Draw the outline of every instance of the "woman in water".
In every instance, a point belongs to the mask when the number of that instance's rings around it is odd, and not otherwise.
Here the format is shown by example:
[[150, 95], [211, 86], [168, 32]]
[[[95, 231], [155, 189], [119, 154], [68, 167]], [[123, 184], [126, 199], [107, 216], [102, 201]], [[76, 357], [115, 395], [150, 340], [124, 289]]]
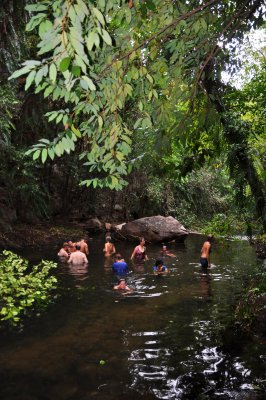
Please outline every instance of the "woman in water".
[[140, 239], [140, 244], [137, 246], [135, 248], [130, 258], [132, 261], [133, 259], [138, 263], [140, 263], [146, 261], [148, 258], [146, 254], [145, 240], [142, 236]]
[[111, 238], [108, 237], [106, 240], [106, 241], [103, 251], [105, 255], [105, 257], [109, 257], [115, 254], [116, 252], [115, 246], [114, 245], [111, 241]]

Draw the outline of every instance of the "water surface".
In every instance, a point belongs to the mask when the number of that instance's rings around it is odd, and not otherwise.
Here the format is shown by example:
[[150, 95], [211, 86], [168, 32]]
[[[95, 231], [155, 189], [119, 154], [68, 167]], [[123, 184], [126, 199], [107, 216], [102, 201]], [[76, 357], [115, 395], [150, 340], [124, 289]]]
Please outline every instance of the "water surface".
[[[100, 235], [89, 239], [90, 253], [88, 267], [75, 268], [59, 263], [57, 274], [59, 282], [58, 297], [46, 313], [26, 323], [23, 332], [7, 336], [2, 334], [0, 353], [0, 400], [34, 400], [145, 399], [200, 399], [266, 399], [262, 389], [265, 378], [265, 364], [266, 358], [265, 343], [258, 341], [248, 342], [224, 337], [224, 329], [229, 323], [235, 302], [257, 265], [255, 253], [248, 243], [243, 241], [216, 241], [213, 245], [211, 270], [207, 272], [199, 268], [198, 259], [203, 237], [190, 235], [184, 244], [173, 244], [168, 246], [177, 258], [164, 258], [170, 272], [166, 277], [157, 277], [152, 274], [152, 264], [160, 255], [160, 245], [148, 245], [147, 250], [149, 261], [135, 269], [129, 261], [130, 271], [126, 282], [135, 290], [125, 296], [112, 290], [113, 283], [117, 281], [111, 271], [111, 264], [103, 258], [104, 237]], [[36, 263], [42, 258], [55, 259], [58, 247], [48, 249], [37, 249], [33, 252], [24, 251]], [[128, 262], [133, 249], [133, 243], [115, 243], [118, 250]]]

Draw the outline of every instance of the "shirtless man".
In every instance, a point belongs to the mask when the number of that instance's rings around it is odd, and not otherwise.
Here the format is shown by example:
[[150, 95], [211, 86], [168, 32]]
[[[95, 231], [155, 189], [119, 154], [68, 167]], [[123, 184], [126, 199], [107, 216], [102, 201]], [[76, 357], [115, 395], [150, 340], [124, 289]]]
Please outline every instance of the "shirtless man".
[[65, 242], [63, 245], [63, 247], [59, 250], [58, 255], [60, 257], [64, 258], [68, 258], [69, 255], [68, 251], [68, 247], [69, 249], [68, 243]]
[[114, 245], [111, 241], [111, 238], [106, 238], [106, 241], [103, 251], [105, 255], [105, 257], [107, 257], [111, 256], [116, 253], [116, 250]]
[[75, 243], [70, 240], [69, 242], [68, 240], [68, 251], [70, 255], [72, 253], [75, 252], [76, 248], [75, 247], [76, 243]]
[[86, 255], [82, 252], [80, 250], [80, 246], [78, 245], [75, 246], [76, 250], [70, 254], [69, 260], [68, 258], [68, 263], [70, 263], [73, 265], [78, 265], [87, 264], [88, 262]]
[[84, 240], [86, 239], [82, 239], [76, 244], [80, 246], [80, 251], [82, 252], [88, 256], [89, 254], [89, 250], [87, 242]]
[[210, 259], [211, 247], [211, 243], [213, 239], [213, 237], [212, 235], [208, 235], [207, 239], [204, 243], [201, 250], [200, 261], [201, 266], [204, 268], [210, 268], [211, 266]]

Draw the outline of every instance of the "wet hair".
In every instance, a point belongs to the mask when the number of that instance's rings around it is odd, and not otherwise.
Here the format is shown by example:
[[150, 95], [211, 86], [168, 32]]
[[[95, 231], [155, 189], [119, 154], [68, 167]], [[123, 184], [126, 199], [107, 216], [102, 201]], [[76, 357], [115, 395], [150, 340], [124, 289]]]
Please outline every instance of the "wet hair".
[[122, 257], [120, 253], [118, 253], [115, 255], [115, 259], [119, 260], [123, 258]]
[[163, 265], [163, 261], [161, 259], [158, 259], [157, 261], [156, 259], [155, 266], [158, 266]]
[[80, 250], [80, 247], [81, 246], [77, 245], [75, 246], [76, 250]]

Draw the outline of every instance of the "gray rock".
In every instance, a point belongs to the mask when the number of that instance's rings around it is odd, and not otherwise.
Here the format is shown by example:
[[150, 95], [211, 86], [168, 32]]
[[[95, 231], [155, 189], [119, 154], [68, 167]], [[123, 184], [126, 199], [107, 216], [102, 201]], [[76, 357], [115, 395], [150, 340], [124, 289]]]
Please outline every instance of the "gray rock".
[[120, 238], [131, 239], [135, 239], [139, 237], [144, 237], [146, 241], [155, 243], [162, 242], [169, 242], [174, 240], [178, 242], [183, 242], [188, 234], [188, 232], [182, 224], [177, 220], [171, 216], [167, 217], [162, 216], [158, 215], [158, 216], [147, 217], [135, 220], [115, 227], [117, 233]]
[[91, 233], [95, 233], [104, 230], [104, 227], [100, 220], [97, 217], [89, 219], [86, 223], [86, 230]]

